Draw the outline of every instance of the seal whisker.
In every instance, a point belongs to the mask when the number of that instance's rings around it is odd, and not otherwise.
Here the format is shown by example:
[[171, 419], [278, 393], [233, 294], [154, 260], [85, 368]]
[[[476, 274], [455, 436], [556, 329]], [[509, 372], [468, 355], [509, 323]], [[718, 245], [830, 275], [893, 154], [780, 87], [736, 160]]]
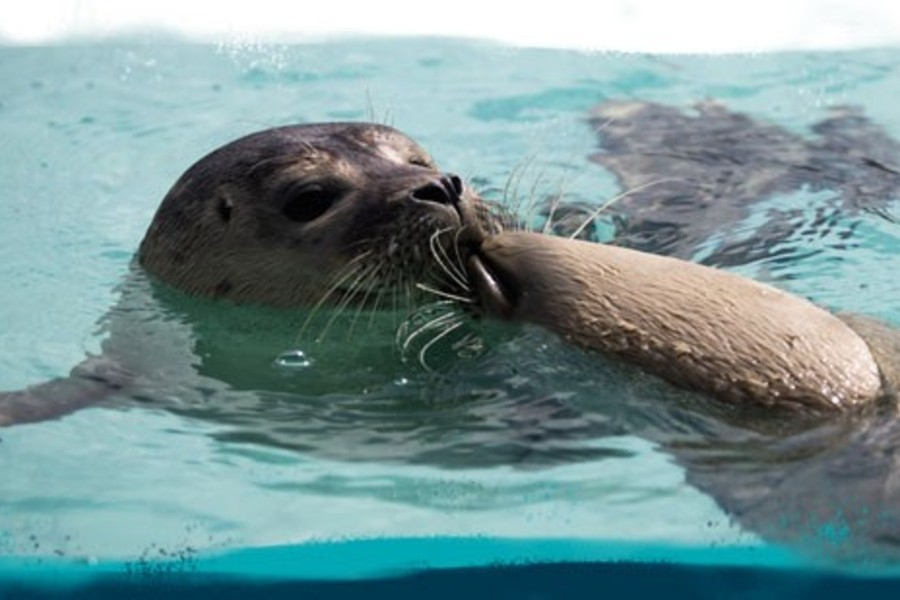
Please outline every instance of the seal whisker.
[[456, 301], [446, 300], [436, 300], [420, 306], [410, 313], [409, 314], [406, 320], [409, 321], [417, 318], [423, 314], [454, 305]]
[[411, 286], [407, 286], [405, 289], [405, 293], [404, 297], [405, 301], [405, 307], [404, 309], [406, 313], [412, 313], [414, 304], [413, 299], [413, 290]]
[[467, 229], [468, 225], [464, 225], [455, 231], [453, 244], [454, 254], [456, 261], [457, 272], [461, 275], [464, 282], [463, 289], [469, 292], [470, 288], [468, 284], [468, 279], [465, 275], [466, 269], [460, 251], [460, 238], [463, 232]]
[[[578, 172], [573, 166], [573, 158], [571, 157], [564, 163], [565, 167], [554, 192], [551, 195], [552, 198], [546, 220], [541, 233], [547, 234], [552, 232], [553, 224], [553, 220], [558, 209], [567, 193], [567, 189], [570, 189], [578, 179], [582, 177], [583, 173]], [[570, 179], [572, 172], [576, 172], [576, 176]]]
[[551, 201], [547, 217], [541, 232], [546, 235], [552, 232], [553, 226], [553, 219], [560, 204], [562, 199], [561, 195], [555, 195]]
[[567, 186], [571, 184], [571, 182], [566, 181], [570, 171], [566, 169], [552, 197], [549, 211], [543, 228], [542, 233], [547, 234], [552, 232], [553, 219], [565, 195]]
[[337, 290], [348, 280], [358, 273], [364, 267], [360, 264], [370, 253], [370, 251], [366, 251], [350, 260], [333, 278], [333, 282], [311, 308], [298, 333], [295, 342], [301, 340], [312, 320]]
[[[514, 213], [521, 215], [527, 224], [530, 220], [532, 214], [533, 216], [538, 204], [538, 189], [546, 178], [547, 169], [543, 168], [537, 173], [532, 182], [527, 194], [520, 199], [517, 192], [514, 200], [515, 204]], [[525, 179], [523, 174], [522, 179]]]
[[574, 239], [595, 219], [599, 216], [607, 209], [620, 200], [630, 195], [658, 184], [670, 181], [679, 181], [679, 178], [670, 178], [660, 178], [637, 186], [612, 198], [590, 213], [584, 221], [569, 236], [570, 239]]
[[420, 306], [408, 314], [398, 329], [396, 338], [399, 346], [400, 344], [400, 339], [405, 337], [410, 327], [412, 322], [424, 317], [422, 316], [436, 311], [451, 308], [456, 304], [455, 300], [443, 300], [436, 300]]
[[462, 319], [457, 312], [449, 311], [427, 322], [416, 329], [407, 336], [401, 347], [402, 352], [406, 352], [414, 340], [424, 333], [428, 331], [442, 326], [457, 319]]
[[331, 282], [316, 302], [309, 310], [309, 314], [303, 324], [300, 330], [301, 335], [310, 321], [341, 286], [363, 268], [360, 264], [371, 252], [366, 251], [353, 258], [345, 265], [331, 278]]
[[429, 238], [429, 244], [431, 252], [437, 263], [456, 285], [464, 289], [467, 287], [465, 282], [466, 278], [463, 272], [456, 269], [445, 249], [438, 241], [440, 236], [445, 233], [451, 231], [451, 227], [435, 231]]
[[470, 304], [474, 304], [474, 300], [472, 298], [447, 292], [434, 288], [423, 283], [415, 284], [416, 288], [439, 297], [458, 302]]
[[463, 269], [458, 269], [447, 252], [445, 247], [439, 243], [439, 237], [445, 233], [451, 232], [451, 228], [446, 228], [436, 231], [430, 238], [429, 243], [433, 254], [439, 265], [451, 278], [455, 282], [461, 286], [464, 286], [465, 277]]
[[427, 371], [431, 373], [437, 373], [429, 367], [425, 359], [428, 351], [438, 342], [459, 328], [463, 325], [463, 320], [458, 318], [457, 322], [452, 324], [448, 323], [445, 329], [434, 337], [421, 348], [418, 354], [418, 359], [421, 366]]
[[393, 122], [393, 115], [391, 110], [389, 107], [384, 109], [380, 116], [376, 112], [374, 100], [369, 89], [366, 89], [366, 112], [368, 121], [379, 123], [386, 126], [391, 126]]
[[476, 334], [469, 332], [452, 344], [451, 347], [459, 356], [464, 356], [464, 353], [473, 352], [478, 353], [480, 349], [479, 347], [483, 345], [483, 341], [481, 337]]
[[[399, 300], [401, 296], [400, 291], [396, 293], [392, 294], [391, 300], [392, 308], [392, 313], [394, 316], [394, 327], [398, 327], [396, 320], [396, 316], [400, 311], [399, 304]], [[403, 290], [402, 291], [404, 296], [409, 294], [408, 287], [404, 281], [403, 285], [398, 286], [398, 290]]]
[[[366, 274], [364, 279], [360, 280], [357, 287], [348, 296], [346, 302], [348, 306], [350, 301], [362, 291], [362, 297], [358, 303], [356, 311], [347, 333], [347, 338], [351, 339], [356, 325], [363, 312], [367, 307], [368, 300], [371, 296], [373, 292], [373, 284], [378, 281], [381, 270], [381, 265], [376, 265], [373, 269]], [[375, 301], [384, 291], [378, 288]], [[372, 308], [370, 319], [371, 324], [376, 309]]]
[[[525, 172], [536, 159], [536, 155], [532, 155], [519, 163], [511, 172], [504, 187], [502, 195], [502, 200], [503, 205], [509, 207], [512, 212], [517, 213], [519, 206], [517, 206], [518, 191], [518, 187]], [[510, 199], [510, 191], [514, 195]]]
[[362, 272], [357, 276], [347, 288], [338, 304], [335, 307], [333, 313], [327, 322], [321, 334], [315, 340], [320, 343], [325, 337], [333, 324], [336, 320], [347, 308], [352, 301], [360, 292], [362, 286], [362, 282], [367, 280], [379, 271], [380, 265], [376, 263], [362, 268]]
[[[530, 223], [540, 204], [538, 193], [543, 183], [547, 178], [547, 172], [550, 166], [542, 168], [535, 178], [532, 184], [527, 197], [521, 200], [516, 208], [516, 212], [521, 215], [526, 223]], [[555, 198], [561, 198], [565, 196], [566, 189], [572, 185], [569, 179], [571, 173], [577, 170], [573, 167], [574, 161], [574, 155], [570, 155], [568, 159], [561, 161], [563, 173], [561, 176], [554, 192], [550, 195]]]
[[[369, 318], [369, 330], [373, 327], [376, 315], [379, 314], [382, 302], [389, 291], [394, 292], [390, 294], [394, 299], [394, 312], [392, 312], [395, 327], [396, 325], [396, 302], [397, 290], [403, 288], [405, 285], [401, 278], [393, 290], [385, 286], [379, 286], [373, 303], [371, 307]], [[390, 265], [389, 269], [383, 279], [383, 281], [392, 282], [397, 270], [396, 265]]]

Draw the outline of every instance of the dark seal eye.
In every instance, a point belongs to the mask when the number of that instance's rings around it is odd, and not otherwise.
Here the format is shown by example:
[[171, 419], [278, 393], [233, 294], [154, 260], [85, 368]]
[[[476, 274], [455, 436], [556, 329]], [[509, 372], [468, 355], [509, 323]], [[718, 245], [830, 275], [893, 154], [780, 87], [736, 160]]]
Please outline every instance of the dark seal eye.
[[334, 205], [339, 195], [335, 190], [322, 187], [304, 187], [290, 192], [282, 208], [283, 214], [293, 222], [310, 222], [320, 217]]

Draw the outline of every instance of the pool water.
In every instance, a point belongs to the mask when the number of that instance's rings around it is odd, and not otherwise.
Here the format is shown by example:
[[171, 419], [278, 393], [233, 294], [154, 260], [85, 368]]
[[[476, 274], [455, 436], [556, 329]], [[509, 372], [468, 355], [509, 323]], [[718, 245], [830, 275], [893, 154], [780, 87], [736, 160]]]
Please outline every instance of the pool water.
[[[291, 380], [295, 397], [241, 390], [201, 405], [182, 398], [90, 408], [59, 419], [0, 430], [0, 553], [38, 562], [61, 558], [90, 566], [212, 555], [239, 549], [396, 538], [514, 540], [526, 550], [503, 554], [503, 560], [614, 559], [714, 560], [717, 555], [738, 563], [789, 566], [807, 559], [810, 547], [784, 549], [731, 519], [712, 497], [686, 481], [684, 468], [645, 430], [670, 426], [684, 416], [655, 412], [653, 401], [672, 393], [655, 381], [567, 347], [547, 333], [527, 328], [484, 333], [486, 346], [472, 356], [437, 355], [438, 376], [393, 350], [392, 327], [375, 318], [367, 332], [330, 336], [322, 348], [303, 347], [317, 362]], [[0, 389], [13, 390], [64, 374], [101, 344], [97, 322], [117, 305], [117, 286], [128, 276], [130, 260], [162, 196], [185, 168], [215, 147], [254, 130], [290, 123], [369, 119], [397, 126], [428, 149], [441, 167], [462, 175], [488, 198], [501, 199], [509, 186], [527, 202], [561, 193], [570, 202], [597, 206], [621, 193], [614, 175], [587, 159], [599, 146], [587, 117], [591, 108], [605, 100], [636, 99], [686, 107], [707, 97], [801, 135], [832, 106], [854, 104], [895, 139], [900, 139], [899, 78], [895, 50], [723, 57], [668, 57], [518, 49], [484, 43], [432, 39], [366, 40], [291, 46], [232, 43], [215, 46], [189, 45], [166, 39], [122, 41], [38, 48], [0, 47], [0, 258]], [[832, 309], [858, 311], [900, 323], [900, 282], [891, 269], [900, 259], [897, 201], [893, 199], [876, 211], [848, 211], [840, 223], [853, 230], [853, 244], [837, 244], [826, 235], [782, 241], [785, 252], [732, 268], [813, 298]], [[746, 237], [773, 207], [794, 209], [796, 218], [813, 221], [828, 192], [801, 190], [761, 202], [735, 229]], [[461, 563], [400, 551], [393, 561], [376, 548], [379, 569]], [[598, 238], [613, 237], [615, 206], [598, 220]], [[365, 571], [364, 560], [342, 562], [334, 577]], [[466, 549], [473, 564], [490, 557]], [[272, 359], [292, 347], [272, 348]]]

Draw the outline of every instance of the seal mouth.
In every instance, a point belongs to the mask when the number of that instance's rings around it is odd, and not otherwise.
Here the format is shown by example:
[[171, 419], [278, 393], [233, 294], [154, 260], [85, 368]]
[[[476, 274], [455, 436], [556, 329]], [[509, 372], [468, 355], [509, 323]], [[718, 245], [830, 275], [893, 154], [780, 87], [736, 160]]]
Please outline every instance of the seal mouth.
[[459, 219], [459, 226], [455, 238], [455, 242], [466, 281], [464, 286], [466, 295], [471, 297], [471, 302], [465, 305], [466, 310], [478, 317], [486, 316], [504, 319], [511, 318], [519, 287], [514, 278], [484, 252], [484, 243], [502, 230], [502, 217], [498, 215], [496, 223], [491, 221], [492, 216], [489, 210], [479, 197], [466, 188], [451, 205]]
[[478, 317], [482, 315], [502, 319], [511, 319], [518, 292], [518, 286], [513, 278], [484, 255], [480, 246], [470, 252], [466, 260], [466, 272], [475, 293], [475, 304], [471, 306], [473, 311]]

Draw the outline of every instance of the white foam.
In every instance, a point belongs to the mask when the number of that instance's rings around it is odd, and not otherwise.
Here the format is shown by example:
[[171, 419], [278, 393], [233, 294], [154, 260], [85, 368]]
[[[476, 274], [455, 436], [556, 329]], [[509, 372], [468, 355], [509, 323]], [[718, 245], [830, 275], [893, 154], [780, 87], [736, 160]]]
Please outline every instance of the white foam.
[[52, 43], [76, 37], [100, 37], [150, 31], [166, 31], [195, 40], [227, 42], [237, 39], [263, 41], [301, 41], [355, 35], [430, 35], [481, 38], [522, 46], [561, 47], [594, 50], [666, 52], [749, 52], [794, 49], [838, 49], [891, 46], [900, 44], [900, 3], [889, 0], [747, 0], [741, 3], [724, 0], [547, 0], [543, 3], [499, 2], [488, 0], [436, 0], [414, 3], [407, 0], [255, 0], [249, 3], [179, 0], [29, 0], [25, 2], [8, 1], [0, 5], [0, 39], [17, 44]]

